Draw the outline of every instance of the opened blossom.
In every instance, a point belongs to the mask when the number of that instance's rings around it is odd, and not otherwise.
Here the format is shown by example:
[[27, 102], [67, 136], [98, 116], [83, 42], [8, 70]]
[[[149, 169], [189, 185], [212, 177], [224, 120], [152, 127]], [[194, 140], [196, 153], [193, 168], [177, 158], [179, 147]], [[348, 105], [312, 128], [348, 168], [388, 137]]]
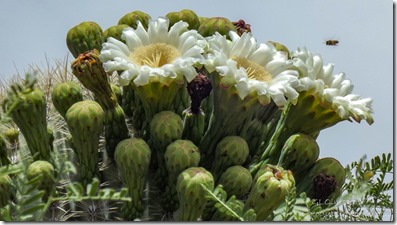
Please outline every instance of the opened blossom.
[[361, 98], [360, 95], [352, 93], [353, 89], [353, 85], [351, 81], [347, 79], [345, 73], [333, 74], [334, 64], [323, 65], [323, 61], [320, 55], [311, 53], [305, 49], [299, 49], [291, 54], [293, 58], [294, 64], [300, 71], [302, 76], [299, 78], [302, 84], [299, 89], [299, 91], [307, 91], [309, 90], [317, 96], [321, 101], [326, 102], [337, 112], [342, 120], [351, 118], [358, 122], [364, 119], [369, 124], [373, 124], [372, 109], [372, 98]]
[[298, 78], [298, 72], [290, 69], [292, 61], [288, 60], [284, 52], [279, 51], [269, 42], [258, 44], [251, 33], [243, 33], [241, 37], [235, 32], [231, 31], [229, 34], [231, 41], [227, 40], [226, 37], [222, 36], [218, 33], [208, 39], [210, 49], [210, 53], [208, 54], [206, 67], [210, 70], [214, 70], [218, 72], [220, 76], [229, 77], [235, 81], [235, 86], [241, 99], [253, 94], [257, 96], [259, 100], [262, 104], [266, 104], [273, 100], [279, 106], [283, 106], [287, 103], [287, 99], [293, 102], [298, 98], [298, 93], [296, 90], [300, 85]]
[[169, 20], [165, 18], [158, 18], [160, 19], [150, 21], [147, 31], [139, 21], [136, 29], [130, 28], [124, 29], [121, 36], [123, 42], [111, 37], [103, 44], [100, 58], [106, 71], [109, 72], [117, 71], [120, 73], [119, 82], [122, 86], [128, 85], [131, 81], [138, 86], [146, 85], [150, 82], [160, 82], [166, 84], [176, 78], [179, 79], [185, 77], [188, 82], [192, 80], [197, 74], [194, 65], [201, 62], [203, 49], [206, 45], [204, 38], [194, 30], [187, 30], [188, 24], [182, 21], [177, 22], [171, 27], [169, 27]]

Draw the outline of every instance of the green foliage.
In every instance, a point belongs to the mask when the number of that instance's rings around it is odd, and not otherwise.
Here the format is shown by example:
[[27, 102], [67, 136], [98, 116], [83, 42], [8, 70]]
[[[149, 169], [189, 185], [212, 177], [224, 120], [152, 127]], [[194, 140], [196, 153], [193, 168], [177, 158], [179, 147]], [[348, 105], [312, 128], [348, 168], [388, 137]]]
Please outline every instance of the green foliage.
[[[219, 210], [224, 213], [225, 213], [230, 216], [233, 217], [237, 218], [240, 221], [245, 221], [242, 215], [239, 215], [234, 209], [229, 206], [231, 205], [226, 203], [224, 198], [219, 198], [222, 197], [218, 195], [215, 192], [216, 189], [214, 189], [214, 191], [212, 191], [206, 187], [204, 186], [206, 185], [201, 184], [201, 185], [208, 194], [207, 196], [209, 200], [217, 201], [216, 202], [214, 206]], [[221, 185], [216, 188], [218, 189], [222, 189]]]
[[[368, 162], [365, 161], [365, 156], [357, 162], [353, 162], [345, 168], [347, 176], [346, 182], [342, 188], [342, 196], [334, 202], [329, 202], [322, 204], [318, 204], [312, 199], [308, 198], [304, 192], [297, 196], [295, 187], [289, 191], [284, 203], [279, 206], [266, 220], [271, 221], [393, 221], [394, 202], [390, 192], [394, 189], [393, 181], [391, 176], [393, 169], [393, 161], [390, 153], [374, 157]], [[221, 211], [242, 221], [254, 221], [255, 217], [248, 218], [240, 213], [223, 199], [218, 197], [212, 192], [207, 189], [211, 199], [216, 201], [215, 207]]]
[[358, 161], [352, 163], [346, 167], [347, 178], [345, 184], [342, 189], [344, 194], [337, 202], [335, 206], [325, 210], [324, 211], [321, 216], [323, 220], [344, 221], [393, 221], [394, 204], [392, 196], [392, 192], [394, 188], [394, 182], [392, 177], [393, 173], [393, 161], [390, 153], [386, 154], [384, 153], [380, 156], [376, 156], [367, 162], [365, 156]]

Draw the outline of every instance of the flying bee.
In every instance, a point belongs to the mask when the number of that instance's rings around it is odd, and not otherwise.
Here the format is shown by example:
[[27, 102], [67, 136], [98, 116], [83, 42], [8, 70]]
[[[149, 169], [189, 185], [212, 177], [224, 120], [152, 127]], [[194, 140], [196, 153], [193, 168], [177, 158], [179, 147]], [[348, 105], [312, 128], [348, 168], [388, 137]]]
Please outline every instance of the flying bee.
[[339, 42], [338, 40], [326, 40], [325, 44], [328, 46], [337, 46]]

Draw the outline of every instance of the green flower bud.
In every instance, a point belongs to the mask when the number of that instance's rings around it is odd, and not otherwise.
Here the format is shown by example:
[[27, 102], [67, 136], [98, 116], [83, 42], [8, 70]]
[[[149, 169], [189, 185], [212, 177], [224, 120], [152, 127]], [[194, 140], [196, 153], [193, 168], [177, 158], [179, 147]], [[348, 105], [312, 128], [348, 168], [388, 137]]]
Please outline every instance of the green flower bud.
[[171, 12], [166, 15], [170, 22], [169, 27], [182, 20], [183, 21], [189, 24], [188, 29], [191, 30], [196, 30], [198, 29], [200, 25], [200, 21], [197, 15], [194, 11], [186, 9], [185, 9], [178, 12]]
[[81, 171], [81, 178], [84, 186], [90, 183], [93, 178], [99, 175], [98, 166], [98, 153], [99, 137], [103, 130], [104, 120], [104, 111], [100, 105], [97, 102], [89, 100], [81, 101], [74, 104], [70, 107], [66, 114], [66, 121], [70, 131], [75, 152], [76, 152], [79, 159]]
[[204, 186], [211, 191], [214, 189], [214, 180], [210, 172], [201, 167], [190, 167], [182, 172], [178, 177], [177, 186], [177, 190], [180, 206], [179, 221], [197, 221], [197, 220], [203, 212], [207, 201], [206, 195], [208, 194], [206, 190], [202, 187]]
[[278, 165], [284, 168], [292, 171], [295, 179], [299, 180], [306, 175], [307, 169], [311, 167], [318, 158], [320, 150], [318, 145], [315, 139], [310, 136], [305, 134], [300, 133], [290, 136], [285, 143], [281, 151], [281, 154], [279, 160]]
[[115, 25], [108, 28], [103, 32], [104, 39], [105, 41], [110, 37], [112, 37], [120, 41], [125, 42], [125, 41], [121, 39], [122, 32], [124, 29], [130, 27], [126, 24], [118, 24], [120, 25]]
[[198, 31], [202, 36], [206, 37], [211, 36], [217, 32], [228, 37], [229, 31], [236, 31], [236, 29], [232, 22], [229, 19], [221, 17], [211, 17], [213, 18], [204, 19], [200, 25], [198, 29]]
[[258, 221], [262, 221], [266, 219], [280, 204], [284, 202], [287, 194], [295, 185], [295, 181], [290, 170], [285, 170], [281, 167], [267, 164], [260, 168], [254, 179], [252, 188], [250, 192], [247, 200], [245, 204], [245, 212], [251, 208], [255, 211], [257, 216], [256, 219]]
[[[19, 84], [11, 85], [11, 92], [10, 90], [7, 97], [3, 103], [3, 109], [13, 120], [20, 129], [26, 141], [32, 156], [36, 159], [48, 160], [51, 158], [50, 154], [49, 137], [47, 131], [47, 107], [45, 97], [43, 92], [37, 88], [35, 88], [30, 85], [25, 84], [25, 87]], [[29, 78], [25, 79], [29, 81]]]
[[135, 138], [130, 138], [122, 141], [118, 144], [115, 150], [114, 158], [117, 165], [120, 171], [122, 178], [123, 182], [128, 189], [129, 196], [132, 198], [132, 202], [127, 202], [127, 204], [123, 207], [122, 212], [124, 219], [129, 220], [133, 220], [140, 217], [144, 210], [143, 200], [143, 196], [145, 185], [146, 175], [148, 171], [150, 160], [151, 155], [151, 151], [149, 147], [143, 139]]
[[38, 179], [37, 183], [36, 184], [38, 189], [40, 190], [44, 190], [45, 192], [44, 199], [45, 199], [50, 195], [52, 190], [53, 190], [55, 184], [54, 177], [55, 170], [52, 164], [47, 161], [38, 160], [29, 165], [29, 166], [26, 173], [28, 179], [30, 180], [34, 179]]
[[69, 108], [75, 103], [83, 100], [83, 95], [80, 86], [76, 83], [72, 81], [68, 81], [62, 83], [56, 84], [53, 88], [51, 98], [52, 96], [52, 101], [54, 106], [63, 118], [65, 118], [66, 113]]
[[319, 203], [323, 203], [327, 201], [327, 200], [331, 201], [335, 200], [338, 196], [338, 190], [340, 190], [345, 181], [346, 172], [344, 168], [339, 161], [335, 159], [330, 157], [326, 157], [317, 160], [314, 164], [308, 171], [303, 179], [298, 182], [297, 187], [297, 193], [306, 192], [307, 196], [311, 198], [316, 199]]
[[115, 95], [117, 99], [118, 104], [121, 105], [122, 103], [122, 89], [118, 86], [112, 83], [110, 85], [112, 90]]
[[253, 180], [251, 174], [248, 169], [245, 168], [241, 166], [237, 165], [238, 166], [232, 166], [227, 169], [226, 170], [221, 176], [219, 180], [219, 184], [222, 184], [224, 188], [228, 195], [229, 196], [235, 195], [238, 199], [244, 195], [250, 190], [252, 183]]
[[248, 143], [242, 138], [238, 136], [227, 136], [220, 141], [217, 146], [215, 152], [215, 157], [213, 165], [211, 170], [216, 181], [219, 177], [228, 167], [236, 165], [242, 165], [246, 160], [249, 153]]
[[172, 212], [176, 210], [179, 206], [178, 202], [178, 198], [175, 185], [177, 181], [178, 176], [181, 172], [190, 167], [197, 167], [199, 163], [200, 159], [200, 153], [198, 147], [188, 140], [177, 140], [169, 144], [167, 148], [164, 156], [165, 164], [168, 174], [168, 180], [162, 200], [162, 204], [164, 209], [168, 212]]
[[102, 47], [102, 43], [104, 42], [102, 28], [96, 23], [91, 21], [87, 21], [79, 24], [72, 28], [68, 31], [66, 40], [67, 46], [69, 50], [76, 59], [79, 54], [84, 52], [96, 49], [100, 51]]
[[10, 142], [8, 143], [15, 144], [19, 142], [19, 132], [17, 128], [11, 127], [12, 128], [8, 128], [4, 133], [5, 138]]
[[118, 25], [125, 24], [135, 29], [137, 28], [137, 22], [140, 21], [145, 29], [149, 28], [148, 27], [149, 21], [151, 18], [148, 14], [141, 11], [134, 11], [125, 15], [119, 20]]

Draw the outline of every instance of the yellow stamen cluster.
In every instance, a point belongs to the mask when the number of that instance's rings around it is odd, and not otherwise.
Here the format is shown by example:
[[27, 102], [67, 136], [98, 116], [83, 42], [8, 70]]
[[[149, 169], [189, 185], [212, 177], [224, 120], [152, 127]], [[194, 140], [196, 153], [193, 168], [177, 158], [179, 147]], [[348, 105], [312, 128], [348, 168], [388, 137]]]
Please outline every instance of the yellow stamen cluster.
[[252, 61], [245, 58], [237, 57], [238, 56], [233, 56], [232, 59], [237, 62], [237, 68], [241, 68], [242, 67], [246, 70], [248, 77], [248, 78], [258, 80], [258, 81], [269, 82], [272, 80], [272, 77], [270, 73], [262, 66]]
[[163, 43], [155, 43], [145, 46], [141, 46], [135, 49], [133, 53], [130, 56], [132, 61], [139, 65], [145, 65], [149, 66], [153, 68], [157, 68], [162, 66], [166, 64], [172, 63], [176, 58], [180, 56], [179, 51], [173, 46]]

